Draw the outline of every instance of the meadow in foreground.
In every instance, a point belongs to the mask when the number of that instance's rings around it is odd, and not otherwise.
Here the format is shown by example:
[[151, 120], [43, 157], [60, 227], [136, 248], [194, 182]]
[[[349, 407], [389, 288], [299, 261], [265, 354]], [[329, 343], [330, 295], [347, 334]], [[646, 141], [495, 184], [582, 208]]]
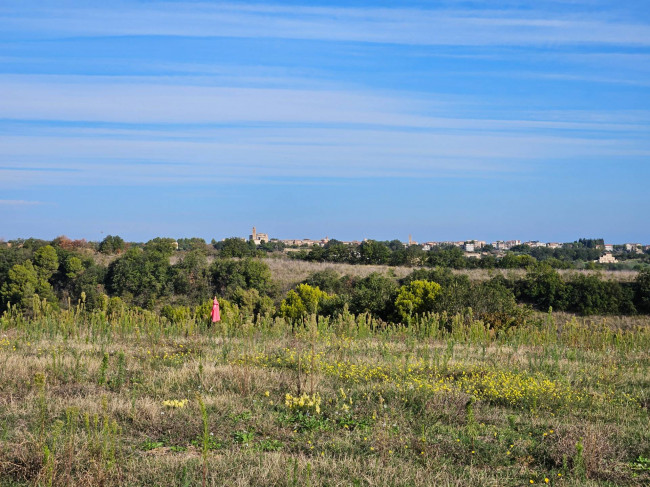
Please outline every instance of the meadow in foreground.
[[458, 318], [448, 330], [435, 314], [420, 317], [407, 328], [382, 325], [365, 316], [309, 319], [294, 328], [280, 318], [246, 322], [227, 319], [213, 328], [191, 320], [175, 325], [146, 312], [126, 311], [111, 315], [78, 308], [29, 318], [8, 311], [0, 320], [0, 486], [37, 485], [332, 485], [495, 485], [648, 485], [650, 481], [650, 325], [637, 322], [623, 329], [595, 320], [557, 320], [552, 315], [496, 333], [475, 320]]

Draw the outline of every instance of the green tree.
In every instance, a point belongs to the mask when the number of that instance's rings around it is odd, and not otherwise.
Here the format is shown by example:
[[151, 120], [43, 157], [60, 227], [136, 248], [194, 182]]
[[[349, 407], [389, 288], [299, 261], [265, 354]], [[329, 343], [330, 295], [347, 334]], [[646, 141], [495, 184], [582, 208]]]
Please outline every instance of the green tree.
[[104, 283], [106, 276], [107, 268], [96, 264], [90, 259], [83, 263], [83, 270], [77, 273], [74, 278], [69, 281], [66, 287], [73, 302], [78, 302], [85, 295], [85, 305], [87, 309], [102, 309], [104, 306], [104, 293], [105, 295]]
[[415, 314], [422, 314], [428, 312], [433, 311], [436, 298], [440, 292], [441, 286], [437, 283], [424, 280], [415, 280], [406, 285], [401, 287], [395, 300], [395, 308], [401, 319], [407, 320]]
[[268, 242], [262, 242], [258, 248], [263, 251], [268, 253], [273, 252], [282, 252], [286, 245], [282, 242], [273, 240]]
[[25, 240], [18, 239], [15, 244], [22, 244], [22, 247], [28, 249], [35, 251], [44, 246], [49, 245], [49, 242], [41, 239], [29, 238]]
[[536, 259], [528, 254], [516, 255], [512, 252], [508, 252], [502, 259], [498, 261], [498, 267], [503, 268], [509, 269], [520, 268], [526, 268], [532, 266], [536, 264]]
[[444, 288], [458, 281], [463, 281], [463, 284], [469, 285], [469, 280], [465, 274], [454, 274], [450, 268], [442, 267], [437, 267], [432, 269], [417, 269], [413, 271], [401, 280], [399, 284], [404, 285], [416, 280], [424, 280], [436, 282]]
[[461, 275], [455, 274], [448, 268], [437, 267], [433, 269], [418, 269], [414, 271], [401, 280], [401, 284], [404, 285], [416, 280], [422, 280], [431, 281], [440, 284], [441, 290], [436, 298], [433, 311], [438, 312], [445, 312], [450, 315], [454, 315], [461, 312], [468, 307], [471, 299], [472, 287], [467, 275]]
[[635, 304], [639, 312], [646, 313], [650, 313], [650, 270], [646, 269], [638, 274], [635, 280]]
[[558, 273], [548, 265], [543, 264], [529, 270], [524, 279], [517, 284], [517, 294], [520, 299], [531, 304], [542, 311], [546, 311], [551, 307], [557, 311], [562, 311], [567, 309], [569, 295], [568, 294], [568, 288]]
[[253, 288], [247, 290], [239, 288], [234, 291], [232, 299], [233, 303], [237, 305], [242, 315], [252, 317], [257, 315], [261, 316], [272, 315], [275, 311], [275, 307], [273, 301], [270, 297], [260, 294], [258, 290]]
[[231, 237], [215, 244], [214, 247], [218, 250], [220, 258], [242, 258], [255, 256], [258, 255], [253, 242], [252, 248], [248, 242], [240, 238], [235, 237]]
[[181, 238], [177, 239], [178, 246], [178, 250], [183, 250], [187, 251], [196, 250], [201, 250], [205, 251], [207, 246], [205, 239], [193, 237], [195, 238]]
[[400, 241], [396, 239], [394, 239], [386, 244], [392, 252], [404, 248], [404, 244]]
[[84, 270], [83, 262], [79, 257], [73, 256], [68, 256], [64, 263], [65, 274], [68, 279], [73, 280]]
[[356, 282], [352, 291], [350, 301], [350, 309], [353, 313], [358, 314], [368, 312], [384, 320], [388, 320], [392, 313], [392, 308], [391, 304], [394, 300], [399, 286], [393, 278], [375, 272]]
[[324, 262], [356, 263], [360, 255], [359, 246], [355, 245], [347, 245], [337, 240], [332, 239], [323, 247], [321, 247], [316, 245], [312, 247], [305, 260], [313, 261]]
[[570, 280], [567, 284], [570, 290], [568, 310], [576, 312], [583, 315], [600, 314], [617, 314], [622, 311], [630, 310], [629, 297], [626, 296], [620, 284], [614, 281], [603, 281], [596, 275], [579, 275]]
[[8, 279], [8, 273], [14, 265], [23, 263], [27, 260], [31, 260], [33, 253], [31, 250], [23, 247], [14, 246], [10, 247], [0, 247], [0, 285]]
[[8, 274], [8, 278], [6, 282], [2, 284], [0, 291], [4, 303], [12, 303], [17, 305], [23, 309], [28, 309], [31, 305], [33, 296], [36, 294], [42, 299], [47, 299], [50, 303], [55, 303], [56, 299], [50, 284], [32, 263], [28, 260], [21, 264], [17, 264], [12, 267]]
[[332, 297], [317, 287], [313, 287], [306, 284], [299, 284], [295, 290], [289, 290], [286, 298], [282, 301], [280, 309], [282, 316], [293, 320], [313, 314], [317, 314], [319, 310], [319, 306], [325, 301]]
[[338, 272], [331, 268], [328, 268], [321, 271], [314, 272], [303, 282], [313, 287], [317, 287], [326, 292], [332, 294], [337, 294], [341, 292], [343, 288], [343, 284]]
[[117, 236], [108, 235], [100, 242], [98, 250], [102, 253], [107, 254], [121, 253], [125, 250], [126, 244], [121, 237]]
[[433, 267], [437, 266], [454, 268], [459, 269], [468, 267], [468, 260], [465, 256], [463, 250], [454, 246], [438, 246], [429, 251], [427, 257], [427, 264]]
[[390, 250], [384, 243], [373, 240], [366, 240], [359, 247], [359, 263], [364, 264], [386, 264], [390, 255]]
[[210, 276], [208, 262], [204, 250], [195, 249], [187, 252], [179, 262], [172, 267], [172, 277], [175, 294], [185, 296], [189, 302], [197, 304], [211, 297], [212, 291], [210, 284]]
[[497, 276], [487, 281], [472, 284], [468, 299], [467, 306], [472, 309], [474, 316], [488, 324], [495, 329], [503, 329], [522, 321], [529, 314], [529, 309], [524, 307], [518, 306], [513, 292], [508, 285], [508, 281], [501, 276]]
[[411, 245], [407, 247], [402, 246], [391, 253], [389, 260], [389, 265], [399, 266], [403, 265], [408, 266], [414, 266], [421, 265], [427, 258], [425, 253], [419, 245]]
[[120, 296], [131, 299], [135, 303], [142, 306], [150, 307], [154, 305], [154, 299], [171, 293], [173, 286], [171, 279], [171, 270], [167, 246], [161, 248], [155, 245], [144, 250], [133, 247], [126, 251], [124, 255], [111, 263], [107, 279], [111, 292]]
[[31, 261], [27, 260], [24, 264], [15, 264], [9, 271], [7, 281], [3, 283], [0, 291], [4, 304], [10, 303], [15, 304], [24, 309], [30, 305], [32, 298], [37, 292], [39, 285], [39, 277]]
[[169, 320], [173, 324], [177, 324], [188, 321], [191, 317], [191, 312], [189, 306], [174, 306], [167, 304], [162, 307], [160, 314], [163, 317]]
[[167, 258], [167, 259], [173, 255], [176, 249], [176, 241], [171, 238], [166, 238], [156, 237], [145, 244], [144, 248], [145, 252], [150, 253], [150, 254], [154, 253], [158, 254]]
[[267, 264], [257, 259], [246, 258], [241, 260], [227, 259], [218, 259], [214, 261], [209, 271], [212, 278], [213, 289], [213, 293], [230, 299], [237, 288], [250, 289], [252, 288], [257, 289], [260, 294], [273, 294], [274, 290], [274, 285], [271, 278], [271, 272]]
[[45, 246], [40, 248], [35, 252], [33, 261], [36, 269], [39, 275], [42, 279], [49, 280], [58, 269], [59, 265], [56, 249], [50, 245]]

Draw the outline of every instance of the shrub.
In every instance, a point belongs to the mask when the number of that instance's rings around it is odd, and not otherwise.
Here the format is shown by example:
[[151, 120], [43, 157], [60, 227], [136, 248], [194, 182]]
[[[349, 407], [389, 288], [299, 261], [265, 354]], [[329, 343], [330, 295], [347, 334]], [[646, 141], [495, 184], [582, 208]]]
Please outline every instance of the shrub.
[[295, 290], [290, 290], [285, 299], [281, 303], [280, 311], [283, 317], [295, 320], [313, 314], [317, 314], [322, 303], [332, 297], [317, 287], [313, 287], [306, 284], [299, 284]]
[[169, 320], [173, 324], [178, 324], [187, 321], [191, 318], [191, 313], [189, 307], [185, 306], [177, 306], [165, 305], [161, 310], [161, 316]]
[[634, 283], [635, 285], [635, 293], [634, 302], [639, 312], [650, 313], [650, 268], [639, 273], [636, 278]]
[[423, 280], [415, 280], [406, 285], [401, 287], [395, 300], [395, 310], [402, 320], [407, 320], [415, 314], [423, 314], [434, 310], [436, 297], [440, 292], [441, 286], [434, 282]]
[[356, 314], [369, 313], [383, 320], [387, 320], [393, 313], [392, 305], [397, 294], [398, 285], [394, 279], [375, 272], [356, 282], [352, 291], [350, 299], [350, 308], [351, 312]]

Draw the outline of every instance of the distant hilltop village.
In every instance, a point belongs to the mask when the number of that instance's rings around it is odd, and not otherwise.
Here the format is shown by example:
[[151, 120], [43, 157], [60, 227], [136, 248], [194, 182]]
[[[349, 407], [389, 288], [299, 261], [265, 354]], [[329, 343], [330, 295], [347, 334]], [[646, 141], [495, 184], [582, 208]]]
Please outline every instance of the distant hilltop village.
[[[483, 251], [507, 251], [520, 246], [526, 246], [530, 248], [542, 248], [557, 249], [561, 248], [566, 244], [558, 242], [527, 241], [515, 240], [501, 240], [488, 243], [487, 241], [479, 240], [445, 241], [429, 241], [421, 243], [413, 240], [410, 234], [407, 242], [400, 242], [404, 247], [419, 246], [426, 252], [438, 246], [457, 247], [465, 251], [467, 257], [480, 257]], [[332, 240], [327, 236], [319, 240], [306, 238], [298, 239], [285, 239], [269, 238], [268, 233], [259, 233], [254, 226], [248, 240], [258, 245], [270, 243], [280, 243], [284, 245], [286, 252], [297, 251], [301, 248], [317, 246], [324, 247]], [[603, 243], [600, 247], [606, 254], [599, 258], [599, 263], [616, 263], [617, 261], [611, 253], [617, 249], [640, 254], [650, 249], [650, 245], [645, 245], [638, 243], [612, 244]], [[348, 241], [336, 241], [345, 245], [359, 245], [371, 239], [364, 239], [360, 241], [356, 240]]]

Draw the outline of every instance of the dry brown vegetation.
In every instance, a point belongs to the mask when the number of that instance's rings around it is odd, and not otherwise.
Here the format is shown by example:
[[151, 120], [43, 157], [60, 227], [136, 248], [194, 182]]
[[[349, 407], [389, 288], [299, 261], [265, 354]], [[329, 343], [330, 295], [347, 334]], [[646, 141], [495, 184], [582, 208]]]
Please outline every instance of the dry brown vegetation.
[[[315, 272], [332, 269], [342, 276], [347, 275], [359, 277], [365, 277], [374, 272], [393, 275], [401, 279], [419, 267], [375, 265], [356, 265], [340, 263], [329, 263], [313, 262], [282, 258], [270, 258], [264, 260], [271, 270], [274, 279], [280, 283], [283, 289], [289, 289], [301, 282]], [[526, 269], [454, 269], [453, 273], [459, 275], [467, 275], [471, 281], [483, 281], [499, 275], [520, 279], [526, 275]], [[622, 282], [630, 282], [634, 280], [638, 273], [634, 271], [602, 271], [580, 270], [558, 270], [559, 274], [565, 277], [573, 275], [601, 275], [604, 279]]]

